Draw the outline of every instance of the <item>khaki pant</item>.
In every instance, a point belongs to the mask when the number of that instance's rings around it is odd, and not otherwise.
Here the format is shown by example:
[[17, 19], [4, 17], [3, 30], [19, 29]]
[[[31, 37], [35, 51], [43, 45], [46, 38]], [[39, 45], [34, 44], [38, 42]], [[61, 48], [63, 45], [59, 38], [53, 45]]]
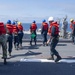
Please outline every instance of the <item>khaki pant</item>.
[[3, 54], [3, 58], [7, 58], [7, 45], [6, 40], [6, 36], [7, 35], [3, 34], [1, 35], [0, 36], [0, 45], [2, 45]]

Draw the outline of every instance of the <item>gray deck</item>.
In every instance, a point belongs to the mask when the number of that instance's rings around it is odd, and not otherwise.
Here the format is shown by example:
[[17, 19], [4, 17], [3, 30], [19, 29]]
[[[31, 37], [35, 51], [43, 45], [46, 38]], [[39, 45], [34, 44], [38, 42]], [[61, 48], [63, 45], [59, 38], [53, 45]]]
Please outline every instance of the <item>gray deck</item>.
[[[29, 61], [27, 62], [22, 62], [19, 60], [24, 59], [48, 59], [50, 56], [50, 46], [42, 46], [42, 42], [37, 42], [37, 44], [35, 47], [34, 42], [32, 46], [30, 46], [29, 42], [23, 42], [23, 49], [16, 50], [13, 48], [12, 52], [12, 56], [10, 57], [8, 56], [7, 62], [8, 62], [6, 66], [4, 65], [3, 64], [3, 59], [0, 58], [0, 75], [74, 75], [75, 73], [75, 62], [71, 63], [61, 62], [57, 63], [51, 62], [36, 62], [38, 61], [34, 62]], [[64, 58], [68, 60], [68, 59], [73, 60], [75, 60], [75, 45], [72, 44], [72, 42], [69, 38], [69, 41], [64, 39], [60, 39], [60, 41], [62, 40], [65, 42], [59, 42], [56, 48], [56, 49], [59, 53], [63, 59], [64, 59]], [[2, 57], [2, 50], [0, 50], [0, 57]], [[70, 40], [71, 42], [69, 42]]]

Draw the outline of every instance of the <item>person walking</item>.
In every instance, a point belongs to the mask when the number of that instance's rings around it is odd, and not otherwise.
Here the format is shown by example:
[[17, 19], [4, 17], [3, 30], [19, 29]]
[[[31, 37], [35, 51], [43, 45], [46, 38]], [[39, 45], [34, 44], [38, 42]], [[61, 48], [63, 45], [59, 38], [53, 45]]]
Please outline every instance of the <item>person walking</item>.
[[70, 19], [71, 25], [70, 23], [70, 27], [72, 31], [72, 39], [74, 45], [75, 43], [75, 24], [74, 19]]
[[23, 32], [23, 27], [21, 22], [18, 22], [17, 28], [18, 26], [18, 30], [19, 42], [19, 48], [22, 48], [22, 41], [24, 33]]
[[41, 33], [43, 37], [43, 46], [47, 45], [45, 46], [49, 45], [47, 43], [47, 37], [48, 27], [48, 23], [46, 23], [46, 20], [43, 20], [41, 29]]
[[6, 62], [7, 56], [7, 44], [6, 40], [7, 42], [6, 37], [6, 28], [3, 22], [0, 22], [0, 45], [2, 46], [3, 56], [2, 58], [4, 59], [4, 64], [7, 64], [7, 60]]
[[30, 26], [31, 38], [30, 45], [32, 45], [32, 41], [34, 38], [35, 46], [36, 44], [36, 33], [37, 25], [35, 19], [32, 24]]
[[18, 32], [18, 28], [16, 24], [15, 23], [15, 22], [12, 23], [13, 27], [13, 32], [14, 44], [15, 49], [18, 50], [19, 46], [19, 39]]
[[13, 39], [13, 25], [11, 24], [11, 20], [8, 20], [6, 26], [6, 27], [8, 31], [7, 30], [8, 37], [7, 38], [8, 44], [8, 48], [9, 56], [11, 56], [12, 49], [13, 45], [12, 47], [13, 43], [12, 45]]
[[59, 40], [59, 27], [57, 22], [54, 22], [54, 21], [53, 17], [49, 17], [49, 19], [48, 20], [51, 27], [50, 30], [51, 34], [50, 35], [50, 39], [46, 42], [49, 43], [50, 41], [50, 49], [51, 53], [49, 54], [51, 54], [51, 58], [50, 59], [54, 60], [54, 54], [57, 58], [56, 57], [55, 62], [59, 62], [57, 61], [61, 60], [61, 57], [55, 48], [56, 48], [56, 46]]

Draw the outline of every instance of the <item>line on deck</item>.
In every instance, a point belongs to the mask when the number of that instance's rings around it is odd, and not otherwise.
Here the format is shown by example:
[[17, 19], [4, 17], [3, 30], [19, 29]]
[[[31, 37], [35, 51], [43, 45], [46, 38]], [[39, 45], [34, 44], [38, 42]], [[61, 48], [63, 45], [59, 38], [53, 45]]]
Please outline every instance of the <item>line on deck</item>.
[[[42, 59], [26, 59], [22, 58], [21, 60], [20, 58], [20, 62], [46, 62], [55, 63], [55, 61], [54, 60]], [[63, 59], [58, 62], [69, 63], [75, 63], [75, 59]]]

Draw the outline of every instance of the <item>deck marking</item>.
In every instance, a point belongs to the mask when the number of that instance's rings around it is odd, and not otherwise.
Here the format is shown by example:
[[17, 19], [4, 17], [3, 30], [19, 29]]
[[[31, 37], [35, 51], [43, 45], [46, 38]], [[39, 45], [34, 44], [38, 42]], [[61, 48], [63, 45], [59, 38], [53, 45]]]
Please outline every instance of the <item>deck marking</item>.
[[[42, 59], [26, 59], [22, 58], [21, 60], [20, 58], [20, 62], [48, 62], [55, 63], [55, 61], [54, 60]], [[69, 63], [75, 63], [75, 59], [63, 59], [58, 62]]]

